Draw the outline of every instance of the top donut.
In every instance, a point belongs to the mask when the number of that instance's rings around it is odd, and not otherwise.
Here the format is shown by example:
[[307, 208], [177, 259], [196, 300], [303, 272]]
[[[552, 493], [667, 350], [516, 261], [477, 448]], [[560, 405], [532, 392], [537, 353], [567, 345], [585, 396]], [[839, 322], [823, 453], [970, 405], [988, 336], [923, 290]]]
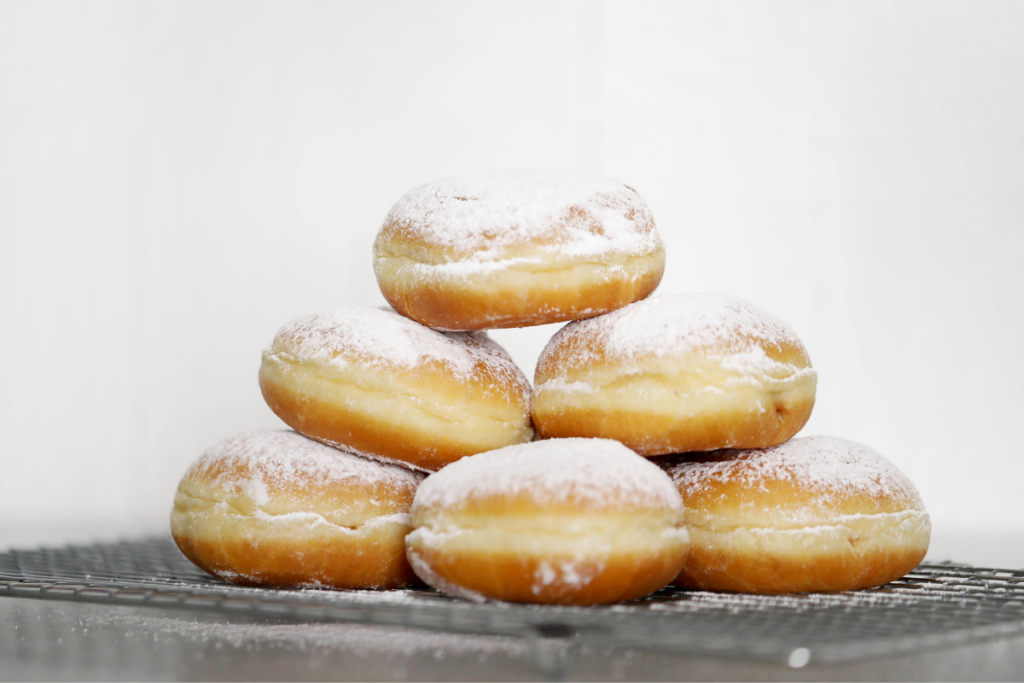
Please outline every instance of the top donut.
[[585, 174], [544, 171], [515, 171], [471, 174], [434, 181], [410, 191], [392, 207], [374, 243], [374, 268], [381, 291], [393, 308], [413, 320], [437, 329], [458, 330], [522, 327], [587, 318], [607, 313], [648, 296], [660, 283], [665, 263], [664, 249], [648, 206], [634, 189], [617, 181]]

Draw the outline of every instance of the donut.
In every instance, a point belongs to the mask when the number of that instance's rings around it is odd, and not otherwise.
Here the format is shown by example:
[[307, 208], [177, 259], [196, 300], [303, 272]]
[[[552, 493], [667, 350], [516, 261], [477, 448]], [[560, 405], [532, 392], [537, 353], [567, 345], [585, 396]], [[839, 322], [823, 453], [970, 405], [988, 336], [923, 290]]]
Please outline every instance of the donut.
[[815, 436], [795, 439], [769, 449], [732, 450], [655, 459], [672, 478], [683, 498], [691, 548], [687, 564], [674, 583], [691, 588], [758, 593], [842, 591], [883, 585], [912, 571], [924, 558], [930, 541], [930, 521], [918, 492], [908, 478], [880, 454], [861, 444], [835, 437]]
[[209, 449], [186, 470], [177, 490], [170, 519], [172, 535], [181, 552], [201, 569], [233, 583], [250, 586], [344, 588], [348, 589], [395, 588], [418, 583], [404, 554], [404, 538], [410, 528], [408, 513], [422, 474], [362, 458], [313, 441], [292, 431], [264, 431], [245, 434], [224, 441]]
[[680, 572], [689, 546], [679, 494], [668, 477], [658, 467], [613, 440], [557, 439], [512, 446], [465, 458], [428, 477], [418, 491], [410, 513], [414, 529], [406, 539], [408, 558], [422, 581], [446, 594], [475, 601], [494, 600], [517, 602], [580, 605], [614, 602], [642, 597], [666, 585]]
[[430, 472], [467, 455], [531, 440], [534, 434], [529, 414], [530, 384], [506, 352], [483, 333], [442, 333], [386, 310], [358, 308], [305, 317], [283, 327], [263, 355], [258, 381], [267, 404], [286, 424], [308, 437], [370, 457]]
[[374, 246], [374, 268], [382, 294], [396, 311], [430, 327], [452, 330], [522, 327], [580, 319], [605, 313], [650, 295], [661, 280], [665, 261], [663, 246], [646, 203], [632, 188], [614, 180], [578, 173], [516, 171], [483, 173], [447, 178], [422, 185], [402, 197], [391, 209], [377, 235]]
[[569, 323], [553, 336], [538, 360], [532, 406], [533, 423], [542, 437], [588, 437], [616, 439], [644, 456], [728, 448], [762, 448], [782, 443], [796, 434], [809, 419], [814, 403], [817, 375], [799, 338], [781, 321], [740, 299], [724, 295], [657, 295], [601, 317]]

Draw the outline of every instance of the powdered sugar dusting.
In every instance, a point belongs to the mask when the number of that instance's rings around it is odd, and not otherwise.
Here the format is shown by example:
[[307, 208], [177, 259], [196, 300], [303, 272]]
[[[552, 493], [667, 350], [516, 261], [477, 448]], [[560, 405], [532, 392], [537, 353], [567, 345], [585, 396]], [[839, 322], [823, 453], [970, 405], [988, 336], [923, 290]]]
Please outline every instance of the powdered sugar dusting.
[[574, 257], [598, 257], [611, 252], [630, 255], [647, 254], [662, 248], [649, 208], [635, 190], [615, 180], [587, 174], [539, 170], [520, 170], [471, 174], [437, 180], [415, 188], [393, 205], [384, 225], [417, 242], [449, 248], [457, 254], [460, 261], [484, 263], [504, 258], [508, 249], [532, 244], [540, 252], [555, 252]]
[[765, 348], [780, 350], [786, 346], [803, 346], [796, 334], [777, 318], [741, 299], [723, 294], [660, 294], [629, 305], [606, 315], [570, 323], [554, 335], [541, 356], [537, 367], [544, 367], [546, 359], [559, 347], [563, 357], [586, 362], [589, 355], [586, 349], [591, 342], [614, 357], [628, 359], [654, 356], [659, 357], [680, 355], [701, 348], [727, 350], [730, 354], [745, 353], [744, 362], [762, 364], [770, 361], [764, 353]]
[[479, 364], [484, 364], [500, 374], [514, 377], [522, 384], [526, 381], [505, 350], [482, 332], [438, 332], [391, 311], [372, 308], [352, 308], [304, 317], [281, 327], [267, 353], [290, 355], [298, 362], [320, 363], [342, 368], [353, 362], [362, 364], [398, 366], [412, 368], [427, 361], [441, 362], [456, 376], [469, 376]]
[[[243, 492], [257, 505], [265, 505], [273, 492], [311, 486], [328, 486], [335, 483], [356, 480], [368, 485], [381, 484], [393, 490], [415, 490], [423, 475], [395, 466], [382, 464], [322, 444], [290, 430], [250, 432], [224, 441], [206, 451], [187, 471], [186, 478], [209, 481], [224, 489]], [[238, 472], [245, 472], [245, 479], [238, 479]]]
[[681, 510], [681, 498], [671, 481], [658, 467], [616, 441], [601, 439], [568, 438], [544, 440], [507, 447], [461, 459], [427, 478], [418, 490], [413, 505], [413, 515], [419, 507], [452, 508], [473, 500], [499, 495], [516, 497], [525, 495], [540, 505], [572, 502], [583, 508], [593, 509], [620, 506]]
[[533, 575], [531, 589], [535, 595], [539, 595], [545, 587], [553, 584], [578, 589], [585, 587], [604, 572], [605, 567], [603, 562], [594, 562], [592, 558], [578, 557], [571, 560], [562, 560], [540, 561]]
[[340, 442], [320, 437], [309, 437], [327, 445], [354, 454], [363, 458], [388, 465], [392, 465], [428, 474], [433, 471], [404, 461], [368, 452]]
[[[487, 598], [482, 594], [449, 581], [435, 571], [432, 566], [419, 555], [407, 537], [408, 559], [416, 574], [427, 584], [444, 593], [470, 601], [480, 603], [486, 602]], [[432, 533], [427, 527], [412, 530], [410, 536], [415, 535], [419, 538], [425, 540], [428, 545], [432, 542], [429, 538]]]
[[919, 494], [908, 478], [882, 455], [861, 444], [842, 438], [826, 436], [812, 436], [790, 440], [781, 445], [766, 449], [720, 451], [674, 462], [665, 468], [686, 499], [701, 492], [710, 483], [735, 483], [750, 489], [764, 489], [766, 481], [787, 481], [814, 493], [821, 504], [861, 496], [884, 498], [895, 497], [913, 504], [923, 510]]
[[[293, 623], [233, 621], [199, 611], [176, 611], [148, 610], [127, 614], [114, 610], [97, 610], [90, 613], [84, 630], [95, 629], [105, 636], [101, 642], [125, 642], [170, 653], [166, 658], [145, 660], [162, 666], [159, 677], [180, 678], [182, 669], [172, 653], [181, 652], [181, 642], [199, 643], [202, 648], [230, 651], [247, 664], [234, 669], [236, 676], [242, 671], [252, 678], [269, 661], [274, 672], [289, 671], [299, 679], [292, 657], [301, 652], [301, 661], [322, 678], [328, 678], [329, 663], [342, 664], [350, 678], [362, 680], [418, 678], [424, 664], [449, 658], [457, 663], [449, 671], [493, 671], [496, 657], [502, 664], [524, 660], [520, 667], [530, 665], [530, 644], [523, 639], [509, 636], [448, 633], [400, 627], [353, 623]], [[417, 600], [404, 591], [366, 591], [318, 592], [316, 598], [323, 602], [335, 597], [343, 605], [365, 595], [367, 604], [435, 604], [432, 600]], [[266, 589], [251, 589], [266, 594]]]

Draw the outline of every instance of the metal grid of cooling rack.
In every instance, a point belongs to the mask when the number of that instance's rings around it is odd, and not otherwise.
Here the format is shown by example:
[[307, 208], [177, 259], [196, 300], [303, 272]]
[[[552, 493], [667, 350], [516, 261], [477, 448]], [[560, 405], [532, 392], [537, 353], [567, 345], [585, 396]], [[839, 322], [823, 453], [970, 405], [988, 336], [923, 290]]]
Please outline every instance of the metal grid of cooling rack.
[[924, 564], [902, 579], [879, 588], [841, 593], [762, 596], [664, 589], [645, 599], [618, 605], [581, 608], [462, 602], [427, 589], [382, 592], [366, 591], [275, 590], [233, 586], [200, 571], [182, 556], [168, 537], [133, 541], [0, 553], [0, 596], [40, 598], [222, 611], [304, 621], [338, 621], [401, 626], [470, 633], [548, 638], [580, 638], [603, 644], [705, 655], [793, 662], [793, 656], [822, 663], [849, 662], [863, 657], [912, 652], [1007, 635], [1024, 634], [1024, 570], [985, 569], [953, 564]]

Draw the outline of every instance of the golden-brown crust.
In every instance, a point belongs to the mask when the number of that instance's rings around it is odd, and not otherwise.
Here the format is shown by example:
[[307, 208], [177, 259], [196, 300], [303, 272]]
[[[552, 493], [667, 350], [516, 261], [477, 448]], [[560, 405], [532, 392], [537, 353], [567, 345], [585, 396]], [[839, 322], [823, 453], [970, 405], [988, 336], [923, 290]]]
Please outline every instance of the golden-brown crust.
[[256, 535], [227, 538], [197, 538], [180, 533], [172, 535], [181, 552], [203, 570], [239, 585], [275, 587], [323, 587], [339, 589], [394, 589], [420, 584], [419, 580], [411, 569], [404, 553], [405, 528], [385, 530], [355, 539], [327, 538], [300, 544], [294, 539], [272, 537], [259, 539]]
[[836, 592], [884, 585], [909, 573], [924, 559], [928, 545], [928, 534], [919, 520], [909, 522], [910, 530], [897, 537], [897, 521], [881, 523], [876, 536], [852, 540], [840, 529], [810, 530], [802, 532], [767, 530], [735, 530], [730, 534], [720, 534], [689, 527], [692, 545], [687, 564], [672, 583], [688, 588], [769, 594], [805, 592]]
[[[408, 550], [411, 562], [417, 567], [428, 567], [436, 582], [457, 586], [463, 591], [502, 601], [570, 605], [604, 604], [641, 598], [665, 586], [676, 576], [686, 557], [685, 546], [653, 548], [646, 552], [618, 552], [605, 557], [580, 558], [569, 555], [531, 555], [519, 552], [481, 552], [470, 549], [450, 549], [425, 547], [412, 538]], [[584, 586], [565, 581], [561, 575], [547, 583], [529, 580], [534, 577], [571, 564], [573, 573], [589, 579]]]
[[[491, 354], [479, 356], [467, 373], [457, 374], [442, 361], [427, 359], [411, 367], [351, 352], [340, 367], [327, 360], [305, 358], [296, 348], [296, 340], [281, 332], [263, 355], [258, 384], [269, 407], [287, 424], [300, 433], [332, 445], [347, 448], [364, 455], [431, 472], [465, 456], [533, 439], [534, 432], [529, 413], [530, 386], [508, 356], [497, 357], [498, 351], [482, 349], [482, 342], [468, 335], [457, 343]], [[424, 334], [442, 336], [438, 333], [405, 320]]]
[[393, 421], [373, 410], [363, 410], [360, 405], [348, 405], [321, 400], [311, 392], [296, 391], [295, 386], [278, 381], [270, 371], [262, 370], [260, 376], [260, 387], [267, 404], [275, 414], [296, 431], [331, 445], [347, 448], [384, 460], [400, 463], [426, 471], [434, 471], [455, 460], [488, 448], [484, 445], [470, 445], [458, 434], [450, 435], [413, 426], [398, 429]]
[[406, 559], [404, 540], [410, 528], [408, 513], [421, 475], [397, 467], [380, 464], [324, 446], [292, 432], [257, 432], [227, 440], [209, 450], [185, 472], [176, 494], [170, 518], [172, 535], [184, 555], [203, 570], [239, 585], [287, 587], [316, 586], [359, 589], [395, 588], [418, 583]]
[[397, 311], [426, 325], [442, 329], [467, 330], [532, 326], [598, 316], [649, 296], [661, 280], [665, 261], [664, 248], [647, 205], [635, 190], [617, 181], [580, 174], [543, 171], [511, 171], [467, 175], [435, 181], [411, 190], [392, 207], [374, 242], [374, 268], [382, 294]]
[[533, 413], [536, 427], [542, 438], [561, 438], [582, 436], [617, 440], [644, 456], [654, 456], [678, 452], [707, 451], [728, 447], [763, 448], [783, 443], [793, 437], [807, 423], [815, 400], [793, 401], [790, 395], [781, 395], [771, 403], [763, 402], [767, 409], [763, 411], [731, 406], [712, 411], [704, 407], [702, 413], [694, 414], [685, 410], [676, 415], [644, 410], [642, 401], [636, 400], [633, 408], [587, 408], [570, 411], [545, 412], [545, 403], [539, 402]]
[[[644, 456], [734, 448], [762, 448], [780, 444], [795, 436], [809, 419], [815, 403], [816, 377], [803, 346], [787, 344], [780, 349], [764, 348], [765, 356], [776, 364], [772, 372], [755, 372], [732, 366], [721, 350], [698, 349], [676, 357], [616, 358], [596, 338], [551, 345], [536, 373], [532, 412], [535, 427], [542, 437], [594, 437], [616, 439]], [[581, 364], [578, 358], [588, 358], [588, 364]]]
[[[292, 477], [268, 476], [265, 467], [258, 457], [249, 457], [238, 448], [238, 457], [206, 456], [192, 464], [179, 483], [178, 494], [186, 508], [221, 502], [229, 509], [244, 515], [253, 515], [258, 509], [270, 515], [282, 515], [298, 510], [322, 516], [329, 521], [345, 527], [356, 528], [379, 517], [409, 512], [416, 490], [415, 482], [423, 478], [422, 474], [410, 473], [360, 458], [358, 460], [365, 470], [401, 471], [400, 478], [363, 476], [335, 477], [296, 474]], [[332, 458], [352, 459], [357, 457], [283, 430], [242, 435], [225, 443], [277, 435], [295, 440]], [[266, 489], [258, 494], [235, 485], [259, 480]], [[257, 501], [252, 496], [265, 494], [265, 498]], [[231, 482], [233, 486], [225, 486], [217, 482]]]
[[656, 289], [664, 273], [665, 256], [662, 248], [648, 254], [610, 259], [605, 262], [594, 262], [583, 259], [571, 261], [553, 256], [529, 266], [510, 266], [485, 272], [446, 277], [439, 273], [431, 277], [429, 266], [414, 278], [410, 273], [413, 264], [407, 256], [393, 255], [409, 251], [396, 244], [397, 237], [386, 241], [379, 238], [375, 250], [375, 269], [382, 294], [395, 310], [408, 317], [430, 327], [453, 330], [473, 330], [523, 327], [562, 322], [601, 315], [647, 297]]
[[776, 593], [849, 590], [882, 585], [905, 575], [924, 559], [930, 540], [930, 521], [918, 493], [906, 477], [884, 459], [859, 444], [830, 437], [811, 437], [795, 440], [766, 451], [733, 450], [654, 459], [673, 478], [684, 501], [687, 528], [691, 539], [691, 552], [686, 566], [674, 582], [685, 587], [759, 593]]
[[410, 515], [414, 529], [406, 539], [408, 555], [415, 571], [427, 584], [449, 594], [476, 600], [491, 599], [519, 602], [584, 605], [634, 599], [663, 587], [682, 569], [689, 544], [680, 499], [671, 481], [654, 465], [612, 440], [544, 440], [485, 453], [459, 462], [426, 479], [418, 492]]
[[[616, 369], [626, 363], [705, 362], [708, 356], [719, 356], [759, 349], [773, 362], [799, 369], [811, 367], [811, 361], [806, 348], [796, 336], [779, 335], [768, 341], [757, 336], [739, 326], [728, 331], [727, 336], [712, 343], [705, 342], [687, 344], [684, 350], [674, 354], [656, 347], [639, 351], [624, 359], [620, 350], [611, 347], [611, 340], [604, 330], [592, 325], [576, 325], [577, 334], [561, 334], [559, 341], [548, 346], [538, 360], [538, 370], [546, 379], [562, 372], [575, 372]], [[701, 297], [692, 295], [659, 294], [647, 306], [658, 306], [660, 302]], [[712, 299], [740, 302], [729, 297], [708, 296]], [[669, 366], [658, 370], [667, 371]], [[666, 317], [673, 314], [667, 311]]]

